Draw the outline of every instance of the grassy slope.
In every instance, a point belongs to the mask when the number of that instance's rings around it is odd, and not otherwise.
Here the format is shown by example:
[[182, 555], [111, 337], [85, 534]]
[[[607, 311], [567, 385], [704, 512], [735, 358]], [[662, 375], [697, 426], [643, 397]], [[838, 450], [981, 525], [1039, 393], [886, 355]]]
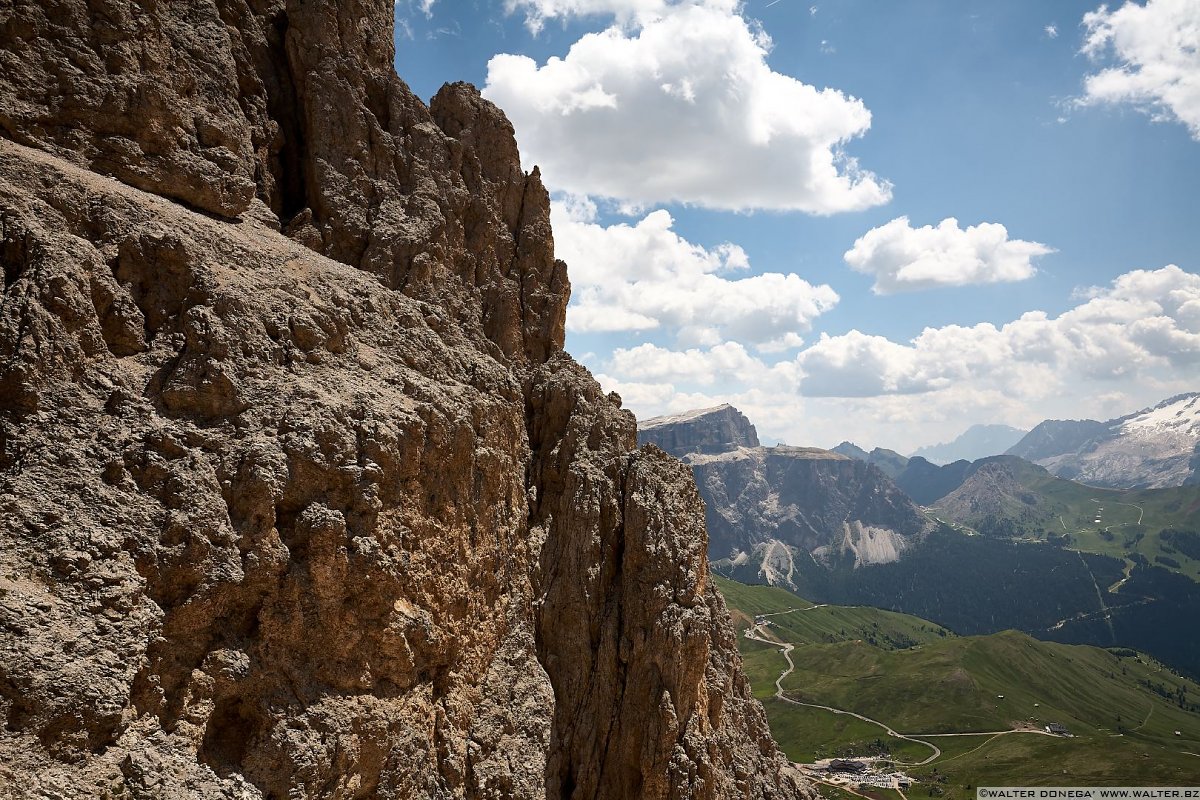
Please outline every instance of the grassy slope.
[[[1027, 525], [1033, 538], [1069, 533], [1071, 548], [1122, 558], [1132, 553], [1139, 553], [1153, 563], [1158, 556], [1166, 556], [1180, 562], [1179, 571], [1195, 580], [1200, 580], [1200, 561], [1176, 550], [1162, 540], [1159, 534], [1165, 528], [1200, 530], [1200, 487], [1194, 486], [1144, 490], [1120, 490], [1096, 488], [1057, 477], [1029, 463], [1017, 468], [1018, 460], [1012, 459], [1019, 482], [1025, 490], [1037, 496], [1039, 502], [1032, 508], [1017, 497], [1006, 498], [1004, 504], [1005, 513], [1015, 520], [1037, 519]], [[958, 519], [953, 521], [972, 525], [979, 520]]]
[[[1040, 476], [1030, 487], [1059, 508], [1060, 524], [1071, 534], [1071, 548], [1119, 557], [1134, 552], [1140, 553], [1153, 563], [1160, 554], [1175, 559], [1181, 564], [1180, 571], [1195, 580], [1200, 580], [1200, 561], [1174, 550], [1163, 542], [1159, 534], [1165, 528], [1200, 530], [1200, 487], [1193, 486], [1150, 490], [1124, 491], [1096, 489], [1051, 476]], [[1101, 507], [1100, 524], [1094, 522]]]
[[[931, 738], [944, 752], [935, 763], [909, 771], [930, 780], [945, 776], [940, 785], [949, 797], [973, 797], [976, 785], [1200, 785], [1200, 759], [1184, 752], [1200, 753], [1200, 714], [1181, 710], [1138, 683], [1147, 680], [1172, 692], [1184, 686], [1192, 703], [1200, 699], [1200, 686], [1174, 675], [1146, 657], [1119, 657], [1098, 648], [1042, 642], [1013, 631], [979, 637], [957, 637], [917, 617], [865, 608], [813, 607], [781, 590], [740, 585], [720, 578], [716, 580], [732, 609], [753, 602], [756, 615], [800, 607], [809, 609], [773, 618], [772, 634], [797, 645], [791, 654], [798, 668], [783, 684], [795, 699], [856, 711], [909, 734], [1005, 730], [1020, 722], [1067, 724], [1076, 738], [1063, 739], [1032, 734]], [[868, 751], [880, 740], [900, 760], [921, 760], [929, 751], [917, 744], [889, 739], [880, 728], [845, 716], [773, 700], [774, 681], [786, 663], [766, 645], [739, 637], [749, 679], [765, 705], [775, 738], [794, 760]], [[909, 796], [926, 796], [925, 788], [914, 788]]]

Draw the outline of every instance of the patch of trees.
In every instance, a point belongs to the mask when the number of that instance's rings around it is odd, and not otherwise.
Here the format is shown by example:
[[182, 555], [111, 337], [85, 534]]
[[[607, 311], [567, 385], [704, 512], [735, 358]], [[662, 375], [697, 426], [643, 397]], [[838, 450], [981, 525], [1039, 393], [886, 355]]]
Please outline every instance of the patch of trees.
[[[1200, 619], [1200, 585], [1181, 573], [1152, 563], [1139, 553], [1128, 556], [1136, 564], [1118, 593], [1106, 591], [1123, 577], [1124, 561], [1104, 555], [1083, 553], [1036, 544], [982, 536], [967, 536], [941, 525], [897, 562], [854, 568], [852, 562], [841, 562], [827, 568], [801, 553], [795, 558], [797, 593], [813, 602], [846, 605], [865, 605], [917, 615], [965, 636], [1017, 629], [1046, 640], [1106, 647], [1135, 648], [1191, 677], [1200, 679], [1200, 638], [1194, 634], [1194, 620]], [[758, 579], [756, 566], [734, 571], [733, 578], [754, 582]], [[1101, 610], [1095, 587], [1099, 586], [1109, 619]]]
[[1200, 585], [1183, 574], [1162, 566], [1147, 565], [1144, 558], [1133, 570], [1119, 594], [1106, 594], [1106, 604], [1114, 598], [1124, 596], [1124, 605], [1110, 606], [1110, 619], [1090, 618], [1068, 620], [1061, 628], [1036, 634], [1041, 638], [1070, 643], [1124, 646], [1142, 651], [1193, 679], [1200, 678], [1200, 638], [1194, 635], [1194, 620], [1200, 619]]
[[[934, 531], [898, 562], [855, 568], [846, 563], [827, 570], [809, 559], [796, 558], [798, 593], [813, 601], [847, 605], [864, 604], [916, 615], [964, 635], [983, 634], [1012, 628], [1033, 632], [1046, 629], [1069, 616], [1100, 611], [1094, 582], [1105, 587], [1121, 579], [1123, 562], [1107, 556], [1077, 553], [1034, 544], [981, 536], [966, 536], [944, 527]], [[1105, 604], [1125, 603], [1124, 597], [1109, 597]]]
[[1161, 531], [1160, 539], [1171, 544], [1175, 550], [1192, 559], [1200, 560], [1200, 534], [1195, 531], [1168, 528]]

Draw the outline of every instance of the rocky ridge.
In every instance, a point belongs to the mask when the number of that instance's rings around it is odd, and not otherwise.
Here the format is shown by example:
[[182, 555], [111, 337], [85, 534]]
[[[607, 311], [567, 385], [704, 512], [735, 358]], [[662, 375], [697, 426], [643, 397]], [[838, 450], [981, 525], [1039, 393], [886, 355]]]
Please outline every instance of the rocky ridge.
[[0, 322], [0, 794], [15, 797], [773, 798], [814, 796], [791, 775], [742, 676], [728, 616], [707, 574], [702, 502], [685, 468], [652, 447], [637, 451], [634, 419], [562, 351], [568, 276], [554, 256], [548, 199], [537, 172], [523, 174], [508, 120], [468, 85], [447, 85], [426, 108], [393, 72], [392, 4], [209, 0], [180, 4], [64, 1], [0, 8], [0, 258], [5, 282]]
[[832, 448], [833, 452], [873, 464], [894, 481], [907, 467], [909, 459], [893, 450], [877, 447], [869, 452], [848, 441], [844, 441]]
[[1140, 489], [1187, 485], [1200, 482], [1200, 393], [1190, 393], [1169, 398], [1152, 407], [1105, 422], [1048, 420], [1041, 423], [1007, 452], [1045, 467], [1057, 476], [1100, 487]]

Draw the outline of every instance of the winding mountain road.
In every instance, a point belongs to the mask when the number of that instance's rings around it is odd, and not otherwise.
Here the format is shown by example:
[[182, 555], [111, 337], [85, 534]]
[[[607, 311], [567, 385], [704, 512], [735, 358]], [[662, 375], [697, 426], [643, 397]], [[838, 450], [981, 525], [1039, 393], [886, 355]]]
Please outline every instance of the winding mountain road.
[[[934, 753], [921, 762], [895, 762], [901, 765], [910, 767], [927, 765], [939, 758], [943, 751], [935, 744], [917, 736], [934, 737], [949, 737], [984, 736], [991, 737], [979, 747], [986, 745], [994, 737], [1018, 733], [1028, 733], [1049, 736], [1054, 735], [1042, 730], [1021, 728], [998, 731], [928, 734], [909, 735], [898, 732], [882, 722], [855, 712], [824, 705], [802, 702], [787, 696], [781, 682], [796, 669], [790, 654], [796, 646], [791, 643], [784, 643], [765, 638], [760, 631], [761, 622], [757, 622], [744, 632], [746, 638], [779, 648], [787, 663], [787, 667], [775, 681], [775, 698], [795, 705], [820, 709], [836, 714], [847, 715], [882, 728], [889, 736], [929, 747]], [[824, 607], [819, 605], [804, 609], [791, 609], [787, 611], [757, 615], [756, 619]]]
[[941, 750], [935, 744], [899, 733], [880, 721], [865, 716], [858, 713], [823, 705], [802, 702], [786, 696], [781, 681], [795, 669], [791, 654], [795, 644], [775, 642], [757, 634], [759, 626], [757, 624], [747, 630], [745, 634], [746, 638], [779, 647], [788, 665], [775, 682], [775, 698], [796, 705], [822, 709], [833, 713], [851, 716], [882, 728], [889, 736], [917, 743], [933, 749], [933, 754], [921, 762], [906, 763], [905, 766], [924, 766], [941, 756]]

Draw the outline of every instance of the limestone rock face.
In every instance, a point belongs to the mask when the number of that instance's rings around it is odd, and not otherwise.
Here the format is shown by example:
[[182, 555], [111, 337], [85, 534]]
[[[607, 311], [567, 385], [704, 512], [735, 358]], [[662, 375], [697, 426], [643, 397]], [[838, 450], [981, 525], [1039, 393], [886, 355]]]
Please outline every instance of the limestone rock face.
[[929, 526], [915, 505], [876, 466], [817, 448], [781, 447], [744, 449], [720, 455], [695, 455], [687, 457], [707, 505], [711, 560], [718, 561], [738, 552], [748, 553], [764, 542], [775, 541], [804, 553], [847, 547], [858, 550], [854, 535], [864, 528], [877, 532], [895, 545], [890, 555], [876, 560], [864, 554], [863, 563], [893, 560]]
[[554, 259], [548, 200], [537, 173], [523, 174], [508, 120], [467, 85], [448, 85], [427, 109], [392, 72], [391, 4], [212, 0], [171, 3], [67, 0], [0, 8], [0, 266], [0, 732], [0, 797], [812, 798], [777, 751], [742, 674], [727, 613], [708, 576], [703, 508], [686, 468], [652, 448], [635, 451], [635, 421], [561, 350], [568, 290], [565, 265]]
[[641, 442], [654, 444], [667, 452], [678, 457], [693, 453], [713, 454], [731, 451], [741, 447], [759, 447], [759, 442], [755, 428], [741, 412], [728, 403], [715, 407], [648, 419], [639, 423], [638, 435]]
[[[816, 448], [787, 446], [761, 447], [751, 422], [731, 405], [645, 420], [639, 425], [638, 438], [669, 449], [691, 467], [703, 499], [709, 536], [708, 559], [723, 573], [749, 581], [760, 581], [796, 589], [798, 565], [850, 563], [855, 567], [896, 561], [931, 529], [925, 517], [878, 466], [848, 455]], [[868, 454], [845, 442], [852, 453]]]

